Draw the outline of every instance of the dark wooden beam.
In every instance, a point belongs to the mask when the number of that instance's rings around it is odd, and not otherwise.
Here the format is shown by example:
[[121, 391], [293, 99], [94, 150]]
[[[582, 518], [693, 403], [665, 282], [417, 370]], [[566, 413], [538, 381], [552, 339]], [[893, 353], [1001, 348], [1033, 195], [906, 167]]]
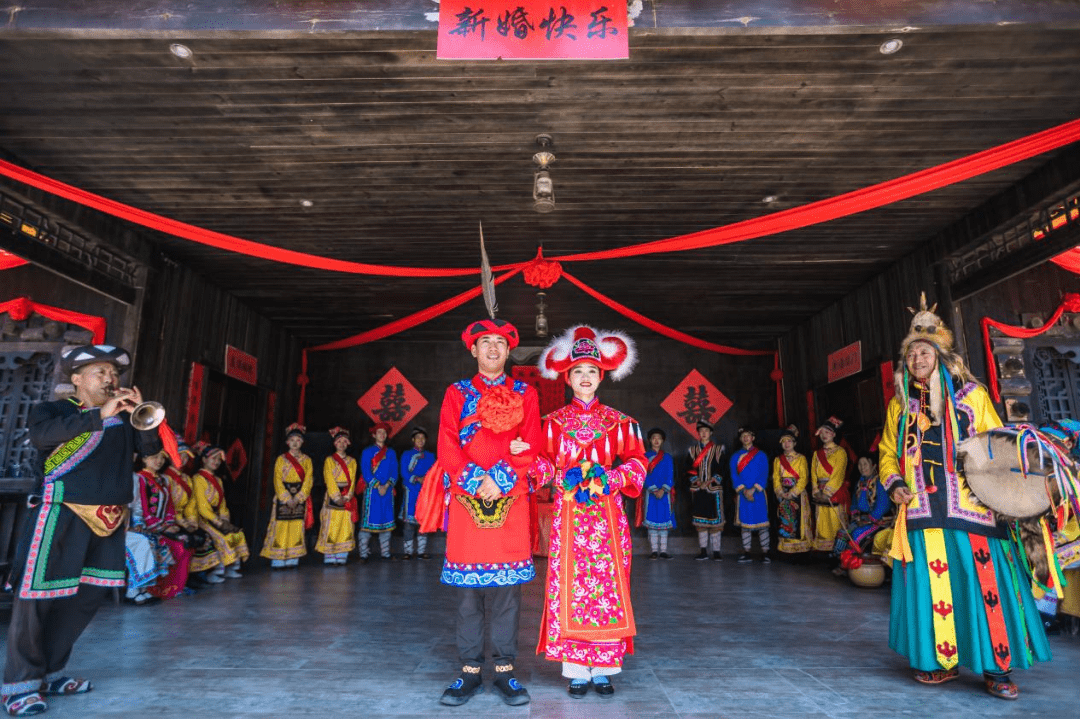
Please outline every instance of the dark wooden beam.
[[1016, 252], [999, 260], [982, 271], [953, 286], [952, 291], [952, 301], [963, 299], [1032, 268], [1062, 253], [1080, 245], [1080, 222], [1073, 222], [1054, 231], [1045, 239], [1028, 245]]
[[[199, 35], [228, 32], [288, 32], [332, 35], [352, 32], [435, 31], [438, 5], [428, 0], [233, 0], [227, 4], [216, 0], [188, 0], [173, 7], [164, 3], [136, 3], [126, 0], [23, 0], [4, 9], [0, 34], [33, 31], [95, 31], [135, 35], [153, 33], [179, 33]], [[634, 28], [648, 30], [685, 28], [712, 29], [722, 32], [743, 32], [757, 28], [828, 28], [831, 32], [870, 27], [907, 32], [932, 27], [972, 25], [994, 26], [1009, 23], [1080, 23], [1080, 4], [1069, 2], [1032, 2], [1028, 0], [995, 0], [991, 2], [957, 2], [953, 0], [930, 0], [882, 3], [829, 0], [740, 0], [706, 3], [689, 0], [646, 0], [633, 18]]]
[[107, 295], [129, 305], [135, 301], [136, 290], [116, 279], [95, 271], [63, 253], [36, 242], [28, 240], [16, 229], [0, 224], [0, 247], [39, 266], [103, 294]]

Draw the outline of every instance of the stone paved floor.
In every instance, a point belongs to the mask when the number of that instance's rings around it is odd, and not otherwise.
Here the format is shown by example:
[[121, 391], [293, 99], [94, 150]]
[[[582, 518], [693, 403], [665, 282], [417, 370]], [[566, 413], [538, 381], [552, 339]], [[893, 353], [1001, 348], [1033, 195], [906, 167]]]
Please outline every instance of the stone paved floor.
[[1080, 637], [1052, 636], [1054, 661], [1017, 674], [1022, 698], [1012, 703], [989, 697], [972, 674], [944, 687], [923, 687], [912, 682], [904, 660], [887, 649], [888, 589], [864, 590], [832, 577], [823, 567], [783, 563], [738, 565], [731, 553], [723, 563], [693, 561], [686, 553], [668, 562], [634, 558], [633, 595], [638, 624], [637, 655], [628, 659], [614, 698], [570, 699], [557, 666], [533, 655], [539, 622], [540, 581], [525, 586], [517, 675], [532, 693], [532, 704], [519, 708], [505, 707], [490, 690], [459, 709], [440, 706], [436, 698], [457, 672], [453, 628], [453, 590], [438, 584], [439, 561], [325, 567], [312, 563], [282, 574], [259, 571], [191, 596], [151, 606], [109, 605], [103, 608], [76, 647], [69, 669], [94, 680], [97, 689], [85, 696], [54, 698], [47, 717], [192, 717], [305, 716], [389, 718], [405, 717], [682, 718], [804, 717], [811, 718], [948, 717], [952, 719], [1024, 716], [1080, 718]]

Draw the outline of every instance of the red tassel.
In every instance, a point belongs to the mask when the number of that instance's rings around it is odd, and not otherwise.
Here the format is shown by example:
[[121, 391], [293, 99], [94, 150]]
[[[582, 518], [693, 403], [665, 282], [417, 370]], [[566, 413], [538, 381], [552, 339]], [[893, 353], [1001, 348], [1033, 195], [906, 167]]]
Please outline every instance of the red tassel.
[[180, 456], [178, 443], [175, 434], [166, 421], [162, 421], [158, 426], [158, 433], [163, 447], [170, 459], [173, 466], [179, 468], [183, 466], [183, 462]]

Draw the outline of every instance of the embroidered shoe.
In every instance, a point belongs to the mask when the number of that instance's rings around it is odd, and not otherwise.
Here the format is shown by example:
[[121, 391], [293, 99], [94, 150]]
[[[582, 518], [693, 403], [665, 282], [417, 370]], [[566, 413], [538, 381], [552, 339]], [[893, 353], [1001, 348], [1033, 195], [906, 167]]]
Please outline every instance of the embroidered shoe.
[[496, 676], [493, 684], [500, 693], [505, 704], [515, 706], [527, 704], [532, 700], [525, 687], [513, 676], [513, 665], [496, 666]]
[[1018, 687], [1011, 680], [1008, 676], [994, 675], [990, 675], [984, 674], [984, 680], [986, 688], [990, 695], [1003, 699], [1010, 700], [1014, 700], [1018, 699]]
[[462, 668], [462, 674], [449, 685], [440, 698], [440, 704], [451, 706], [459, 706], [464, 704], [476, 694], [482, 694], [484, 690], [479, 667], [471, 667], [467, 666]]
[[601, 696], [613, 696], [615, 690], [608, 677], [606, 676], [598, 676], [593, 678], [593, 684], [597, 694]]
[[40, 692], [49, 695], [66, 695], [86, 693], [92, 690], [93, 687], [91, 681], [86, 679], [77, 679], [69, 677], [62, 677], [49, 682], [43, 682]]
[[572, 679], [568, 685], [568, 692], [571, 697], [576, 698], [583, 698], [588, 692], [591, 681], [584, 679]]
[[916, 671], [912, 677], [919, 683], [931, 685], [938, 684], [942, 684], [959, 678], [959, 668], [954, 668], [950, 670]]
[[3, 697], [3, 706], [6, 713], [11, 716], [28, 716], [40, 714], [46, 711], [48, 706], [40, 692], [32, 691]]

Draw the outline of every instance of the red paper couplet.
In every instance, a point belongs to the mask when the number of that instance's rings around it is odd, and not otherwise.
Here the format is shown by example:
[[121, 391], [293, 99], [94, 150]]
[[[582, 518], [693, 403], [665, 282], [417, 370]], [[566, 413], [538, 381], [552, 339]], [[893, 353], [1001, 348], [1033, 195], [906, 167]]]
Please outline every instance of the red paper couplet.
[[358, 400], [357, 404], [374, 423], [387, 422], [391, 427], [390, 437], [394, 436], [416, 416], [428, 403], [420, 393], [404, 376], [396, 367], [393, 367]]
[[473, 0], [441, 0], [437, 54], [438, 59], [628, 59], [628, 16], [626, 3], [619, 0], [486, 0], [480, 3]]
[[193, 362], [191, 366], [183, 435], [188, 445], [193, 445], [199, 437], [198, 430], [203, 392], [204, 376], [204, 365]]
[[713, 424], [729, 410], [733, 403], [710, 382], [695, 369], [691, 371], [661, 404], [662, 408], [693, 437], [697, 436], [697, 421], [704, 420]]

